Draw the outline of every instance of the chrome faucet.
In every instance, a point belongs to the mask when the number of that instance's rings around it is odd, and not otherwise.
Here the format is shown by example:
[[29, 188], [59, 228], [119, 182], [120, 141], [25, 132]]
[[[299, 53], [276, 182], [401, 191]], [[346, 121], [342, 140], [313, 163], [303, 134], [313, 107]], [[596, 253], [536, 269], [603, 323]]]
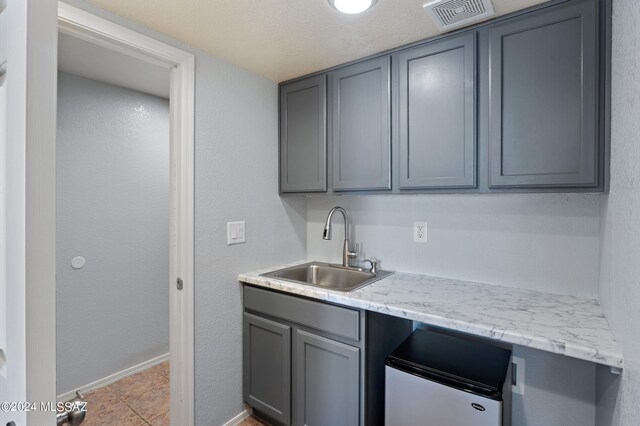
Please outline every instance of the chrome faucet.
[[357, 253], [350, 250], [349, 235], [350, 226], [349, 219], [348, 215], [345, 209], [339, 206], [337, 206], [331, 209], [327, 217], [324, 229], [323, 236], [323, 240], [331, 240], [331, 222], [333, 214], [337, 211], [343, 215], [344, 220], [344, 224], [345, 236], [343, 246], [343, 267], [350, 267], [350, 259], [356, 258]]

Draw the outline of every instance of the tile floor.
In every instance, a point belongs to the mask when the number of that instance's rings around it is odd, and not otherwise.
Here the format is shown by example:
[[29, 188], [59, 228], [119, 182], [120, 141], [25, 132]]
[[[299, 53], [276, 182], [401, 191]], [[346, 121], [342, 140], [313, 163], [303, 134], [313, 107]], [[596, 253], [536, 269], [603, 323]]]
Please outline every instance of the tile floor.
[[124, 378], [107, 386], [89, 392], [85, 395], [87, 403], [87, 415], [82, 426], [132, 426], [149, 425], [154, 426], [169, 425], [169, 361], [165, 362]]
[[[90, 391], [85, 394], [88, 412], [82, 426], [147, 426], [169, 426], [169, 360], [161, 364], [149, 368], [133, 375], [125, 377], [107, 386]], [[269, 426], [269, 424], [253, 416], [243, 420], [238, 426]]]
[[269, 426], [269, 424], [259, 419], [252, 416], [245, 419], [240, 423], [239, 422], [238, 426]]

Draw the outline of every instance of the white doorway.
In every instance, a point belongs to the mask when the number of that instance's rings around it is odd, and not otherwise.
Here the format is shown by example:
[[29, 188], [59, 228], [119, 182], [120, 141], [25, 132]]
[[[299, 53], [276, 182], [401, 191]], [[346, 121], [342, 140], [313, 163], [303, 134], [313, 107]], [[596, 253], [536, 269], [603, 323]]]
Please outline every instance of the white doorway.
[[[165, 70], [170, 74], [169, 103], [170, 134], [169, 151], [170, 210], [169, 215], [169, 276], [167, 282], [169, 289], [169, 339], [171, 367], [170, 374], [171, 403], [170, 407], [171, 425], [194, 425], [194, 364], [193, 281], [194, 272], [193, 249], [194, 141], [194, 61], [193, 55], [63, 3], [59, 3], [59, 31], [61, 39], [77, 41], [78, 58], [82, 55], [82, 45], [89, 43], [107, 51], [103, 56], [108, 57], [109, 52], [127, 56]], [[137, 84], [152, 83], [152, 75], [143, 71], [143, 77]], [[102, 68], [106, 72], [103, 78], [108, 78], [108, 60]], [[126, 87], [127, 82], [112, 81], [111, 83]], [[77, 258], [78, 266], [83, 260]], [[118, 306], [112, 306], [117, 313]]]

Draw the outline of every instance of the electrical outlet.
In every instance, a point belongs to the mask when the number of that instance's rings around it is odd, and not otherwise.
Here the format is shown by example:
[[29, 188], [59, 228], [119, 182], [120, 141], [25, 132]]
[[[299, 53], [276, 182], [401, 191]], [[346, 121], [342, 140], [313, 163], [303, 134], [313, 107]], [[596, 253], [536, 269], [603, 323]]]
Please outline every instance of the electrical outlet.
[[426, 221], [424, 222], [414, 222], [414, 242], [425, 243], [427, 243], [427, 223]]
[[512, 392], [520, 395], [524, 395], [525, 387], [525, 359], [513, 356], [511, 361], [512, 363], [512, 376], [511, 380], [512, 384]]

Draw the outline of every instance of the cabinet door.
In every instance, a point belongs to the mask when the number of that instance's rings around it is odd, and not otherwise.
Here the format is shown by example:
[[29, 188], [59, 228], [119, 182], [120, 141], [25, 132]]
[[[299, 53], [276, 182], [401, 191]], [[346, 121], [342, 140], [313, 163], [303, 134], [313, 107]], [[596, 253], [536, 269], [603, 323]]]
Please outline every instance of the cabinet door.
[[243, 327], [243, 394], [245, 402], [254, 408], [280, 424], [290, 425], [291, 385], [291, 362], [290, 358], [291, 346], [291, 327], [250, 314], [244, 312]]
[[597, 87], [597, 52], [596, 1], [570, 2], [497, 25], [489, 29], [490, 57], [490, 187], [581, 187], [598, 186]]
[[359, 348], [354, 347], [305, 332], [301, 330], [296, 330], [295, 339], [295, 391], [293, 396], [294, 414], [294, 424], [302, 426], [357, 426], [359, 421]]
[[399, 70], [399, 185], [400, 189], [476, 187], [476, 33], [472, 32], [406, 50], [397, 55]]
[[346, 190], [390, 189], [390, 57], [383, 57], [342, 68], [331, 73], [330, 84], [332, 111], [332, 149], [333, 189], [337, 191]]
[[326, 75], [321, 75], [285, 85], [280, 87], [280, 188], [282, 192], [326, 192]]

